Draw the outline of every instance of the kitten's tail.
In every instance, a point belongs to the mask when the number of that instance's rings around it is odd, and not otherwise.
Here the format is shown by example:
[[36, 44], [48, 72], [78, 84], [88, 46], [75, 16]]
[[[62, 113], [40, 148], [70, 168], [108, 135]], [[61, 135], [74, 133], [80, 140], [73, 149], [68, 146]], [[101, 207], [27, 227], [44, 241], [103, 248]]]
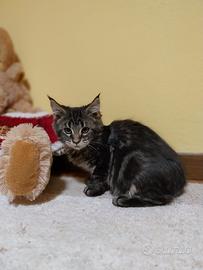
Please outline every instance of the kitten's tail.
[[114, 198], [112, 202], [115, 206], [124, 207], [148, 207], [165, 205], [171, 202], [173, 198], [172, 196], [168, 195], [161, 197], [152, 198], [140, 196], [139, 194], [135, 194], [133, 197], [125, 196], [120, 196], [116, 198]]

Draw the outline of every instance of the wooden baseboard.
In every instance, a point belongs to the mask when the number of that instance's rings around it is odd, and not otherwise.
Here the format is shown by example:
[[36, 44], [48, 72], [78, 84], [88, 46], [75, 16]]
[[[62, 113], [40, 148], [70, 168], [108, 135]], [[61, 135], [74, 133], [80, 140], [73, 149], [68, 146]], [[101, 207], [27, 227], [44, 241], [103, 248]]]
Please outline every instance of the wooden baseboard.
[[192, 180], [203, 181], [203, 154], [186, 154], [183, 153], [179, 154], [179, 155], [186, 173], [186, 176], [188, 180]]

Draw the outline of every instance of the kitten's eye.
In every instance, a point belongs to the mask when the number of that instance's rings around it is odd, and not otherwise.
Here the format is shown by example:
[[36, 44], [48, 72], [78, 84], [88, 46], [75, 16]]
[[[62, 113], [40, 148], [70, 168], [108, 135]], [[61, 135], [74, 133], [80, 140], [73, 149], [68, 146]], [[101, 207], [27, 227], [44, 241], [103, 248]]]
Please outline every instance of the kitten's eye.
[[82, 127], [81, 133], [83, 134], [87, 134], [89, 132], [89, 128], [88, 127], [84, 127], [83, 129]]
[[66, 127], [65, 129], [64, 127], [64, 132], [69, 135], [72, 134], [72, 130], [70, 128]]

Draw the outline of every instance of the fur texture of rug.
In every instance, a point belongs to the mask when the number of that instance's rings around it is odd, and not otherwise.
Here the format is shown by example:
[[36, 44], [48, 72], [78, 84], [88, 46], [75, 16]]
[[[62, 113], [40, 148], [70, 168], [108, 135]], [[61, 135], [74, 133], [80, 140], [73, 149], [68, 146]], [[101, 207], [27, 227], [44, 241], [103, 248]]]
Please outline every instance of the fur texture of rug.
[[108, 192], [102, 196], [93, 198], [86, 197], [83, 193], [84, 184], [71, 177], [65, 177], [53, 178], [46, 190], [36, 201], [32, 202], [21, 201], [16, 204], [9, 204], [4, 196], [0, 196], [0, 269], [5, 270], [56, 270], [126, 270], [134, 269], [151, 270], [155, 269], [166, 270], [176, 269], [187, 270], [193, 269], [198, 270], [203, 269], [203, 184], [189, 184], [185, 193], [170, 205], [166, 206], [147, 208], [118, 208], [112, 205], [111, 196]]

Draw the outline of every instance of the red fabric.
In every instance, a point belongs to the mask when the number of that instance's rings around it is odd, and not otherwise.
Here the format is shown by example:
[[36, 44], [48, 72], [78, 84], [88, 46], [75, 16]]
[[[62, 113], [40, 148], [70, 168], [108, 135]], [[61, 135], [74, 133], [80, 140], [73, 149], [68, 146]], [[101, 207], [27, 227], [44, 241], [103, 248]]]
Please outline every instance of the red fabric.
[[[57, 141], [57, 136], [52, 126], [53, 122], [53, 116], [51, 115], [47, 115], [34, 118], [24, 118], [22, 114], [22, 117], [6, 116], [2, 115], [1, 117], [0, 115], [0, 126], [4, 126], [11, 127], [17, 126], [20, 124], [26, 123], [30, 123], [34, 125], [32, 126], [39, 126], [45, 129], [50, 139], [51, 143], [53, 143]], [[2, 140], [0, 138], [0, 144]]]

